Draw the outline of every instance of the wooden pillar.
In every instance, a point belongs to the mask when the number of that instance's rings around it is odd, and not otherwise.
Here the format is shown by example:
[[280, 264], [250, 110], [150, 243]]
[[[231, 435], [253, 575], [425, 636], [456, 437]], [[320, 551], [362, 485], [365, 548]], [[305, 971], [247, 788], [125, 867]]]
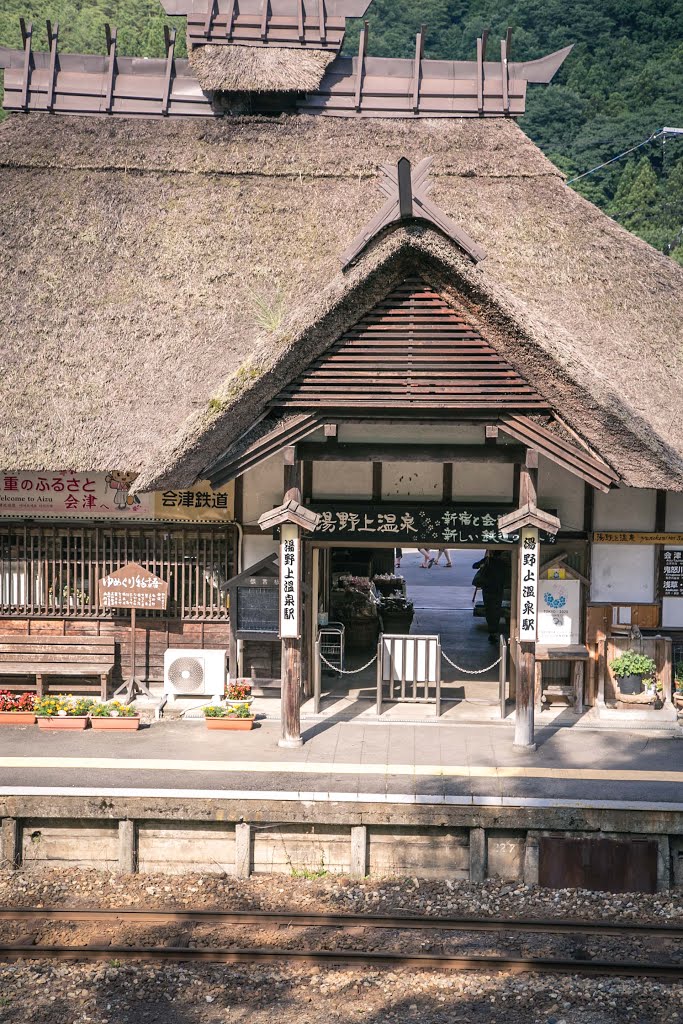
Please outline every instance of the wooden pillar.
[[[534, 732], [535, 642], [520, 641], [518, 649], [514, 748], [532, 751], [536, 749]], [[538, 453], [529, 449], [526, 460], [520, 471], [519, 503], [520, 507], [528, 503], [537, 504]], [[523, 565], [523, 545], [520, 537], [518, 555], [519, 599], [518, 618], [518, 628], [521, 634], [523, 611], [521, 596], [524, 576]]]
[[[298, 636], [282, 638], [281, 697], [281, 737], [278, 744], [282, 747], [293, 748], [302, 746], [300, 713], [301, 703], [301, 623], [299, 622]], [[292, 500], [301, 502], [301, 465], [293, 449], [285, 449], [284, 486], [284, 502]], [[287, 524], [283, 524], [280, 531], [287, 531], [299, 541], [300, 528]], [[299, 591], [301, 595], [301, 579], [298, 580]], [[283, 571], [282, 564], [279, 571]], [[300, 574], [300, 565], [297, 570]]]

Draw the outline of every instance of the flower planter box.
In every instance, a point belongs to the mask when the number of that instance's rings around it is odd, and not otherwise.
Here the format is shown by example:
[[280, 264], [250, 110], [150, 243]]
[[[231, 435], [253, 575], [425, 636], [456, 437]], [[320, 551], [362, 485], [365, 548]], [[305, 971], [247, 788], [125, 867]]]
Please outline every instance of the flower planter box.
[[21, 711], [17, 712], [0, 712], [0, 725], [8, 725], [12, 726], [23, 725], [31, 725], [35, 724], [36, 716], [33, 711]]
[[40, 729], [53, 730], [82, 730], [88, 727], [89, 716], [66, 716], [44, 717], [38, 717], [38, 725]]
[[111, 717], [97, 716], [92, 716], [90, 720], [92, 728], [97, 730], [124, 731], [134, 731], [139, 729], [140, 723], [140, 715], [124, 717], [124, 716]]
[[683, 708], [683, 692], [679, 692], [675, 691], [673, 695], [673, 699], [674, 703], [677, 707]]
[[205, 722], [208, 729], [213, 730], [241, 730], [243, 731], [252, 729], [255, 718], [255, 715], [248, 718], [234, 718], [230, 717], [218, 718], [205, 718]]

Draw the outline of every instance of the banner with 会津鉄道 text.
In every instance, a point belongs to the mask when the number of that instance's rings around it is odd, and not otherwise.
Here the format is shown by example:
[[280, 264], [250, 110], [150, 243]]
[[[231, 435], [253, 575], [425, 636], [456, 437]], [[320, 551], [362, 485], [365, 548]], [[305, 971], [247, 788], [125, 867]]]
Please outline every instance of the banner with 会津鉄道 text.
[[96, 519], [159, 522], [177, 521], [208, 522], [228, 521], [234, 518], [234, 486], [232, 482], [218, 490], [212, 490], [208, 482], [200, 482], [189, 488], [133, 495], [129, 493], [136, 475], [112, 471], [107, 473], [31, 472], [0, 471], [0, 518]]

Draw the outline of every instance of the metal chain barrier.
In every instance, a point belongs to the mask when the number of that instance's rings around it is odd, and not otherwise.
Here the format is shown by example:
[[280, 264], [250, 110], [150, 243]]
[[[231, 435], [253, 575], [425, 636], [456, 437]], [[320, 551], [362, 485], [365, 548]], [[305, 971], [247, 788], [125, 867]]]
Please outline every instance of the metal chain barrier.
[[333, 665], [320, 653], [320, 660], [333, 671], [342, 675], [352, 675], [360, 673], [371, 666], [377, 659], [377, 654], [375, 654], [371, 660], [366, 664], [359, 668], [354, 670], [345, 670]]
[[493, 663], [487, 667], [477, 670], [468, 670], [463, 668], [450, 659], [442, 649], [441, 654], [444, 659], [454, 668], [458, 671], [468, 675], [478, 675], [486, 673], [500, 664], [502, 660], [501, 656]]

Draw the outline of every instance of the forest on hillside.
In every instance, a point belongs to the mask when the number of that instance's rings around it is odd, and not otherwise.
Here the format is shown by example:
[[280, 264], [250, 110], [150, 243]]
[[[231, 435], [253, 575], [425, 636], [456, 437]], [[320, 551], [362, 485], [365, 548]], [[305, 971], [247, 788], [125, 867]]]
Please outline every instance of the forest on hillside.
[[[397, 0], [373, 0], [369, 10], [369, 54], [413, 57], [415, 33], [422, 23], [427, 27], [425, 57], [447, 59], [474, 58], [475, 41], [485, 27], [491, 28], [491, 55], [509, 24], [513, 28], [512, 60], [530, 60], [574, 42], [575, 48], [550, 86], [529, 87], [527, 114], [519, 124], [570, 179], [635, 146], [632, 154], [572, 185], [624, 226], [683, 264], [683, 137], [659, 137], [640, 146], [663, 126], [683, 128], [683, 0], [518, 0]], [[21, 46], [20, 14], [36, 22], [36, 45], [45, 47], [44, 22], [48, 17], [60, 24], [60, 49], [72, 52], [104, 52], [104, 25], [107, 20], [119, 29], [119, 52], [130, 55], [162, 56], [164, 23], [179, 22], [178, 56], [185, 55], [183, 20], [166, 18], [158, 0], [3, 0], [0, 9], [0, 45]], [[355, 51], [360, 25], [352, 23], [346, 45], [347, 52]]]

